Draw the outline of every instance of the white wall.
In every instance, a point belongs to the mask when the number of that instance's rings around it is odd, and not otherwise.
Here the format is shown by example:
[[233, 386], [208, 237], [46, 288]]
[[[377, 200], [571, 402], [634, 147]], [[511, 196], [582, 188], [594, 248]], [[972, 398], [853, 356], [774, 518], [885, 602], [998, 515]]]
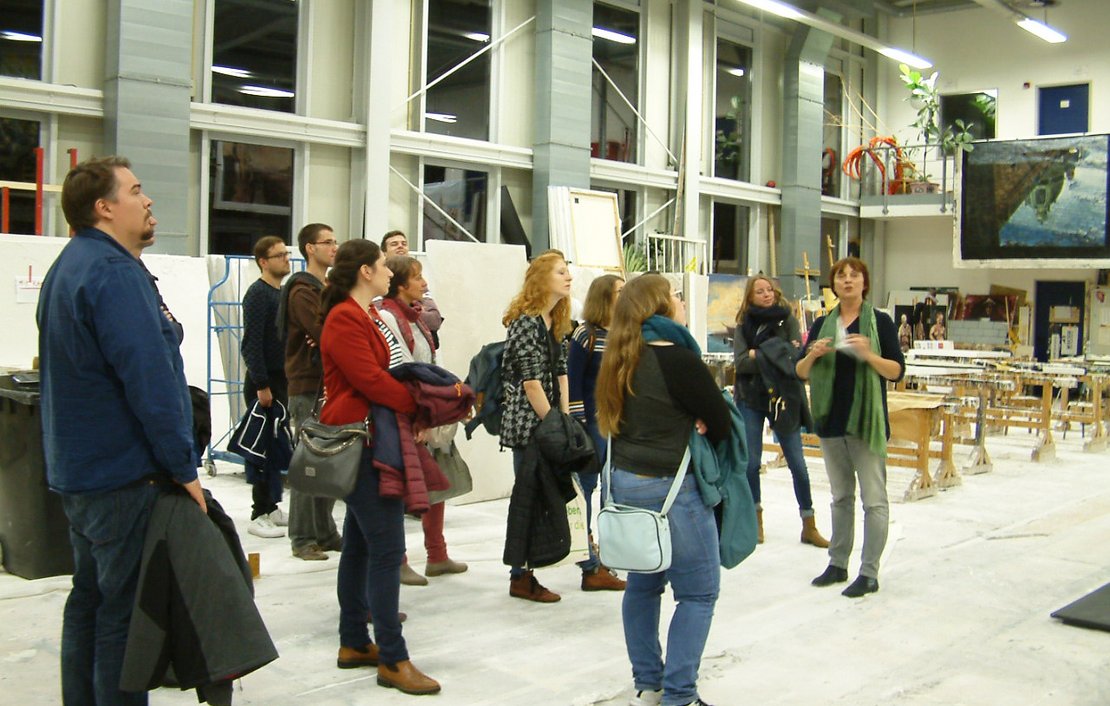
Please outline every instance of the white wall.
[[[1037, 135], [1037, 86], [1091, 82], [1090, 132], [1110, 132], [1110, 102], [1100, 96], [1110, 78], [1110, 53], [1105, 42], [1105, 27], [1110, 25], [1110, 4], [1104, 0], [1071, 0], [1049, 10], [1048, 22], [1070, 37], [1064, 44], [1051, 45], [1022, 30], [1004, 16], [982, 8], [918, 16], [916, 24], [916, 46], [918, 53], [935, 61], [941, 93], [998, 89], [997, 123], [998, 139], [1017, 139]], [[896, 290], [915, 286], [958, 286], [964, 293], [986, 293], [991, 283], [1022, 288], [1033, 294], [1036, 280], [1095, 280], [1094, 269], [1061, 270], [1057, 269], [989, 270], [956, 269], [953, 265], [952, 221], [944, 218], [914, 218], [888, 221], [885, 227], [885, 255], [881, 264], [887, 288]], [[913, 131], [903, 127], [913, 120], [916, 112], [903, 100], [905, 93], [895, 63], [884, 60], [881, 64], [879, 115], [904, 143], [913, 140]], [[910, 46], [915, 42], [910, 19], [889, 22], [890, 42], [897, 46]]]

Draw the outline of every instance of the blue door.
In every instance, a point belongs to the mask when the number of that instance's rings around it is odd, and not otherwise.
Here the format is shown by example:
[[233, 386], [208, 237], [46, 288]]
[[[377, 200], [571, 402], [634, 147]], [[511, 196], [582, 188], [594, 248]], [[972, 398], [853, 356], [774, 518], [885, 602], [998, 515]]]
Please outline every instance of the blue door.
[[1050, 135], [1074, 133], [1086, 133], [1089, 128], [1089, 84], [1078, 84], [1076, 85], [1042, 87], [1038, 89], [1039, 109], [1038, 135]]

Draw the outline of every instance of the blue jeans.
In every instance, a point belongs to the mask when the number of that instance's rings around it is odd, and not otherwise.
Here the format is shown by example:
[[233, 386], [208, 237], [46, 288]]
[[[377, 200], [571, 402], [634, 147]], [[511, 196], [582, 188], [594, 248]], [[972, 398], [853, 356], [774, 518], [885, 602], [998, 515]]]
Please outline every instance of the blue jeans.
[[[592, 500], [593, 494], [599, 483], [601, 473], [578, 473], [577, 476], [583, 492], [586, 508], [587, 530], [592, 539]], [[600, 464], [604, 465], [606, 450], [606, 440], [599, 432], [596, 421], [592, 421], [587, 424], [587, 430], [593, 441]], [[589, 548], [589, 558], [576, 564], [585, 572], [592, 573], [601, 565], [591, 541]], [[603, 503], [606, 489], [602, 488]]]
[[[702, 654], [711, 624], [720, 584], [719, 541], [713, 510], [704, 504], [692, 473], [684, 479], [679, 493], [668, 515], [672, 546], [672, 564], [666, 571], [652, 574], [629, 572], [622, 608], [625, 641], [637, 690], [663, 690], [662, 706], [686, 705], [698, 699], [696, 683]], [[674, 478], [642, 476], [620, 470], [613, 470], [611, 491], [615, 502], [660, 511]], [[668, 629], [667, 652], [664, 662], [659, 639], [661, 597], [669, 581], [677, 604]]]
[[381, 662], [390, 664], [409, 659], [398, 615], [401, 564], [405, 552], [404, 507], [402, 498], [382, 498], [379, 493], [379, 472], [373, 468], [371, 450], [363, 451], [362, 466], [355, 489], [345, 500], [347, 508], [343, 531], [343, 543], [337, 577], [337, 591], [340, 608], [339, 636], [341, 646], [361, 648], [371, 642], [367, 623], [368, 613], [373, 615], [374, 638], [379, 648]]
[[[792, 475], [794, 491], [801, 517], [806, 517], [814, 515], [810, 482], [799, 430], [792, 433], [783, 435], [775, 434]], [[748, 459], [747, 478], [757, 509], [761, 509], [760, 469], [763, 443], [762, 439], [764, 423], [769, 417], [769, 413], [741, 404], [739, 408], [745, 424], [747, 439]]]
[[146, 483], [102, 493], [62, 495], [63, 506], [70, 523], [70, 535], [75, 561], [72, 589], [64, 608], [61, 654], [61, 674], [63, 701], [66, 705], [148, 704], [147, 692], [121, 692], [119, 685], [147, 527], [152, 508], [159, 492], [157, 486]]

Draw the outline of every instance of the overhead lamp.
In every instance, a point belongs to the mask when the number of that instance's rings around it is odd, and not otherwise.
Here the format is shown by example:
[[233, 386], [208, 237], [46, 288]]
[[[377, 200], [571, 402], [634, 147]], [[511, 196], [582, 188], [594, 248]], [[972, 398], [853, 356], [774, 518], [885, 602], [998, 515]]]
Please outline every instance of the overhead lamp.
[[457, 122], [457, 116], [453, 114], [426, 112], [425, 117], [430, 120], [449, 124], [453, 124]]
[[1067, 36], [1055, 29], [1040, 21], [1028, 17], [1023, 17], [1017, 21], [1018, 26], [1045, 41], [1051, 43], [1062, 43], [1067, 40]]
[[917, 69], [926, 69], [933, 66], [931, 61], [907, 51], [886, 45], [873, 37], [833, 22], [817, 15], [800, 9], [779, 0], [735, 0], [744, 5], [769, 12], [783, 18], [789, 19], [828, 33], [876, 52]]
[[725, 69], [726, 73], [730, 74], [737, 77], [741, 77], [745, 76], [745, 69], [738, 67], [734, 67]]
[[462, 36], [473, 41], [484, 43], [490, 41], [490, 35], [485, 33], [479, 32], [464, 32]]
[[599, 27], [592, 27], [592, 36], [621, 44], [631, 45], [636, 43], [636, 38], [632, 36], [623, 33], [608, 29]]
[[0, 31], [0, 38], [10, 41], [23, 42], [29, 42], [40, 43], [43, 41], [41, 36], [35, 35], [9, 30]]
[[249, 85], [242, 85], [239, 90], [240, 93], [253, 96], [273, 98], [290, 98], [294, 97], [295, 93], [290, 91], [261, 86]]
[[218, 65], [213, 65], [211, 69], [213, 73], [239, 78], [249, 78], [252, 74], [249, 70]]

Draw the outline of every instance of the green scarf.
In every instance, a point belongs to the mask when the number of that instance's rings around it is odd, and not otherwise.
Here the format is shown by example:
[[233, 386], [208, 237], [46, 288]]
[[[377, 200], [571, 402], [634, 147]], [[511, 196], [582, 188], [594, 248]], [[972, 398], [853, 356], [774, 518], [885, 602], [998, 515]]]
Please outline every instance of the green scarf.
[[[883, 409], [882, 398], [883, 382], [880, 375], [866, 363], [853, 357], [856, 369], [851, 409], [846, 429], [847, 434], [865, 440], [872, 451], [881, 457], [886, 457], [886, 420]], [[824, 426], [832, 406], [833, 385], [836, 368], [836, 354], [822, 356], [814, 363], [810, 377], [810, 387], [813, 416], [818, 426]], [[872, 352], [880, 354], [879, 342], [874, 307], [863, 301], [859, 316], [860, 333], [868, 337]], [[840, 310], [838, 305], [824, 319], [818, 338], [828, 338], [836, 342]]]

